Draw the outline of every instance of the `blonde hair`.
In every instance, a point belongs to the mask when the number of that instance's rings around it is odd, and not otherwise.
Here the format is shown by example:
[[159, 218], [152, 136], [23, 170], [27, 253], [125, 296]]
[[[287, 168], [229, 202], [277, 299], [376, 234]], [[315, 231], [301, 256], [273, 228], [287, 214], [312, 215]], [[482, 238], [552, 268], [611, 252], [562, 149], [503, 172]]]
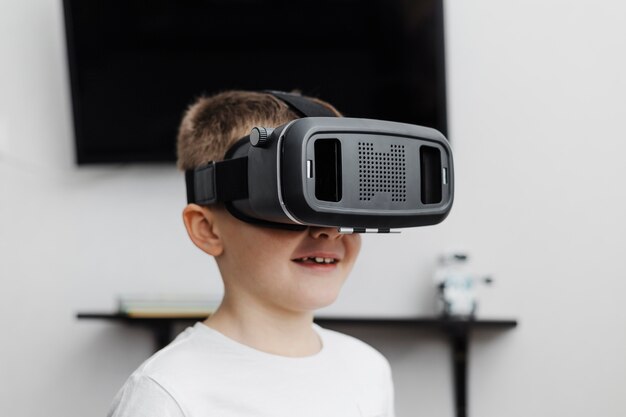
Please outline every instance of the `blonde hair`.
[[[188, 108], [180, 124], [177, 140], [177, 167], [182, 170], [192, 169], [212, 161], [222, 160], [227, 149], [239, 139], [249, 134], [250, 130], [255, 126], [276, 127], [300, 117], [283, 102], [271, 95], [266, 93], [243, 91], [227, 91], [208, 97], [201, 97]], [[333, 106], [319, 99], [310, 98], [327, 107], [339, 116], [341, 115]]]

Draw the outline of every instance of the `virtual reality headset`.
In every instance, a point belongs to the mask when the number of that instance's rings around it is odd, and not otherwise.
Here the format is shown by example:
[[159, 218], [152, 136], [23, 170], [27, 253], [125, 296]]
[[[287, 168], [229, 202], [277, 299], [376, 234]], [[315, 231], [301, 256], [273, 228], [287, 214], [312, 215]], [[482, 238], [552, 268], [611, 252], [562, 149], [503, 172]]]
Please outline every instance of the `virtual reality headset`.
[[229, 149], [223, 161], [213, 162], [186, 172], [187, 202], [202, 205], [222, 203], [233, 216], [246, 222], [262, 226], [293, 230], [303, 230], [308, 226], [335, 227], [342, 233], [393, 232], [400, 228], [434, 225], [444, 220], [452, 207], [454, 192], [453, 155], [446, 139], [438, 130], [415, 125], [379, 120], [337, 117], [330, 109], [310, 99], [294, 94], [272, 91], [267, 93], [286, 103], [302, 117], [275, 128], [258, 126]]

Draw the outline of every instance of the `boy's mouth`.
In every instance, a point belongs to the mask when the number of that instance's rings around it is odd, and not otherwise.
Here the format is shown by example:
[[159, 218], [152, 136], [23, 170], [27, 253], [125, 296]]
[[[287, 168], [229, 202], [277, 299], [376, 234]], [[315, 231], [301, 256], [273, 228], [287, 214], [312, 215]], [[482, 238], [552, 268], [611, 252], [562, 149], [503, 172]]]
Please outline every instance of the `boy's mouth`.
[[333, 257], [301, 257], [303, 258], [298, 258], [291, 260], [298, 263], [303, 263], [324, 264], [334, 264], [338, 262], [339, 262], [339, 260]]

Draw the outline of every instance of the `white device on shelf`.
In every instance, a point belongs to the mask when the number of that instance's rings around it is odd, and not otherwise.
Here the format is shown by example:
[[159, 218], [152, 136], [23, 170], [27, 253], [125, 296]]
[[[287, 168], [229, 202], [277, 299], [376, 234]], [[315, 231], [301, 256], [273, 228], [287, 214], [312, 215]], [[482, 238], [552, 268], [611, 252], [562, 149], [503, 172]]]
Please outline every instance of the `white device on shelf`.
[[477, 284], [481, 282], [489, 284], [493, 281], [490, 277], [478, 276], [470, 271], [468, 267], [468, 254], [461, 252], [450, 252], [442, 255], [439, 259], [439, 263], [434, 276], [435, 283], [438, 289], [437, 304], [437, 313], [442, 316], [467, 319], [475, 316], [478, 305], [476, 290]]

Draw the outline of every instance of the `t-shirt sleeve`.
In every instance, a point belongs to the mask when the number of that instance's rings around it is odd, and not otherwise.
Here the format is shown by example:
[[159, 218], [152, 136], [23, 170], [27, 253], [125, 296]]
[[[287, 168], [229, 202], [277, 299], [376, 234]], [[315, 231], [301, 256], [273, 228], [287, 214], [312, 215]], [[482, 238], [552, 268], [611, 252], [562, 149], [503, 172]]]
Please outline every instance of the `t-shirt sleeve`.
[[139, 374], [132, 375], [116, 396], [107, 417], [186, 417], [178, 403], [166, 389], [153, 379], [146, 375]]

